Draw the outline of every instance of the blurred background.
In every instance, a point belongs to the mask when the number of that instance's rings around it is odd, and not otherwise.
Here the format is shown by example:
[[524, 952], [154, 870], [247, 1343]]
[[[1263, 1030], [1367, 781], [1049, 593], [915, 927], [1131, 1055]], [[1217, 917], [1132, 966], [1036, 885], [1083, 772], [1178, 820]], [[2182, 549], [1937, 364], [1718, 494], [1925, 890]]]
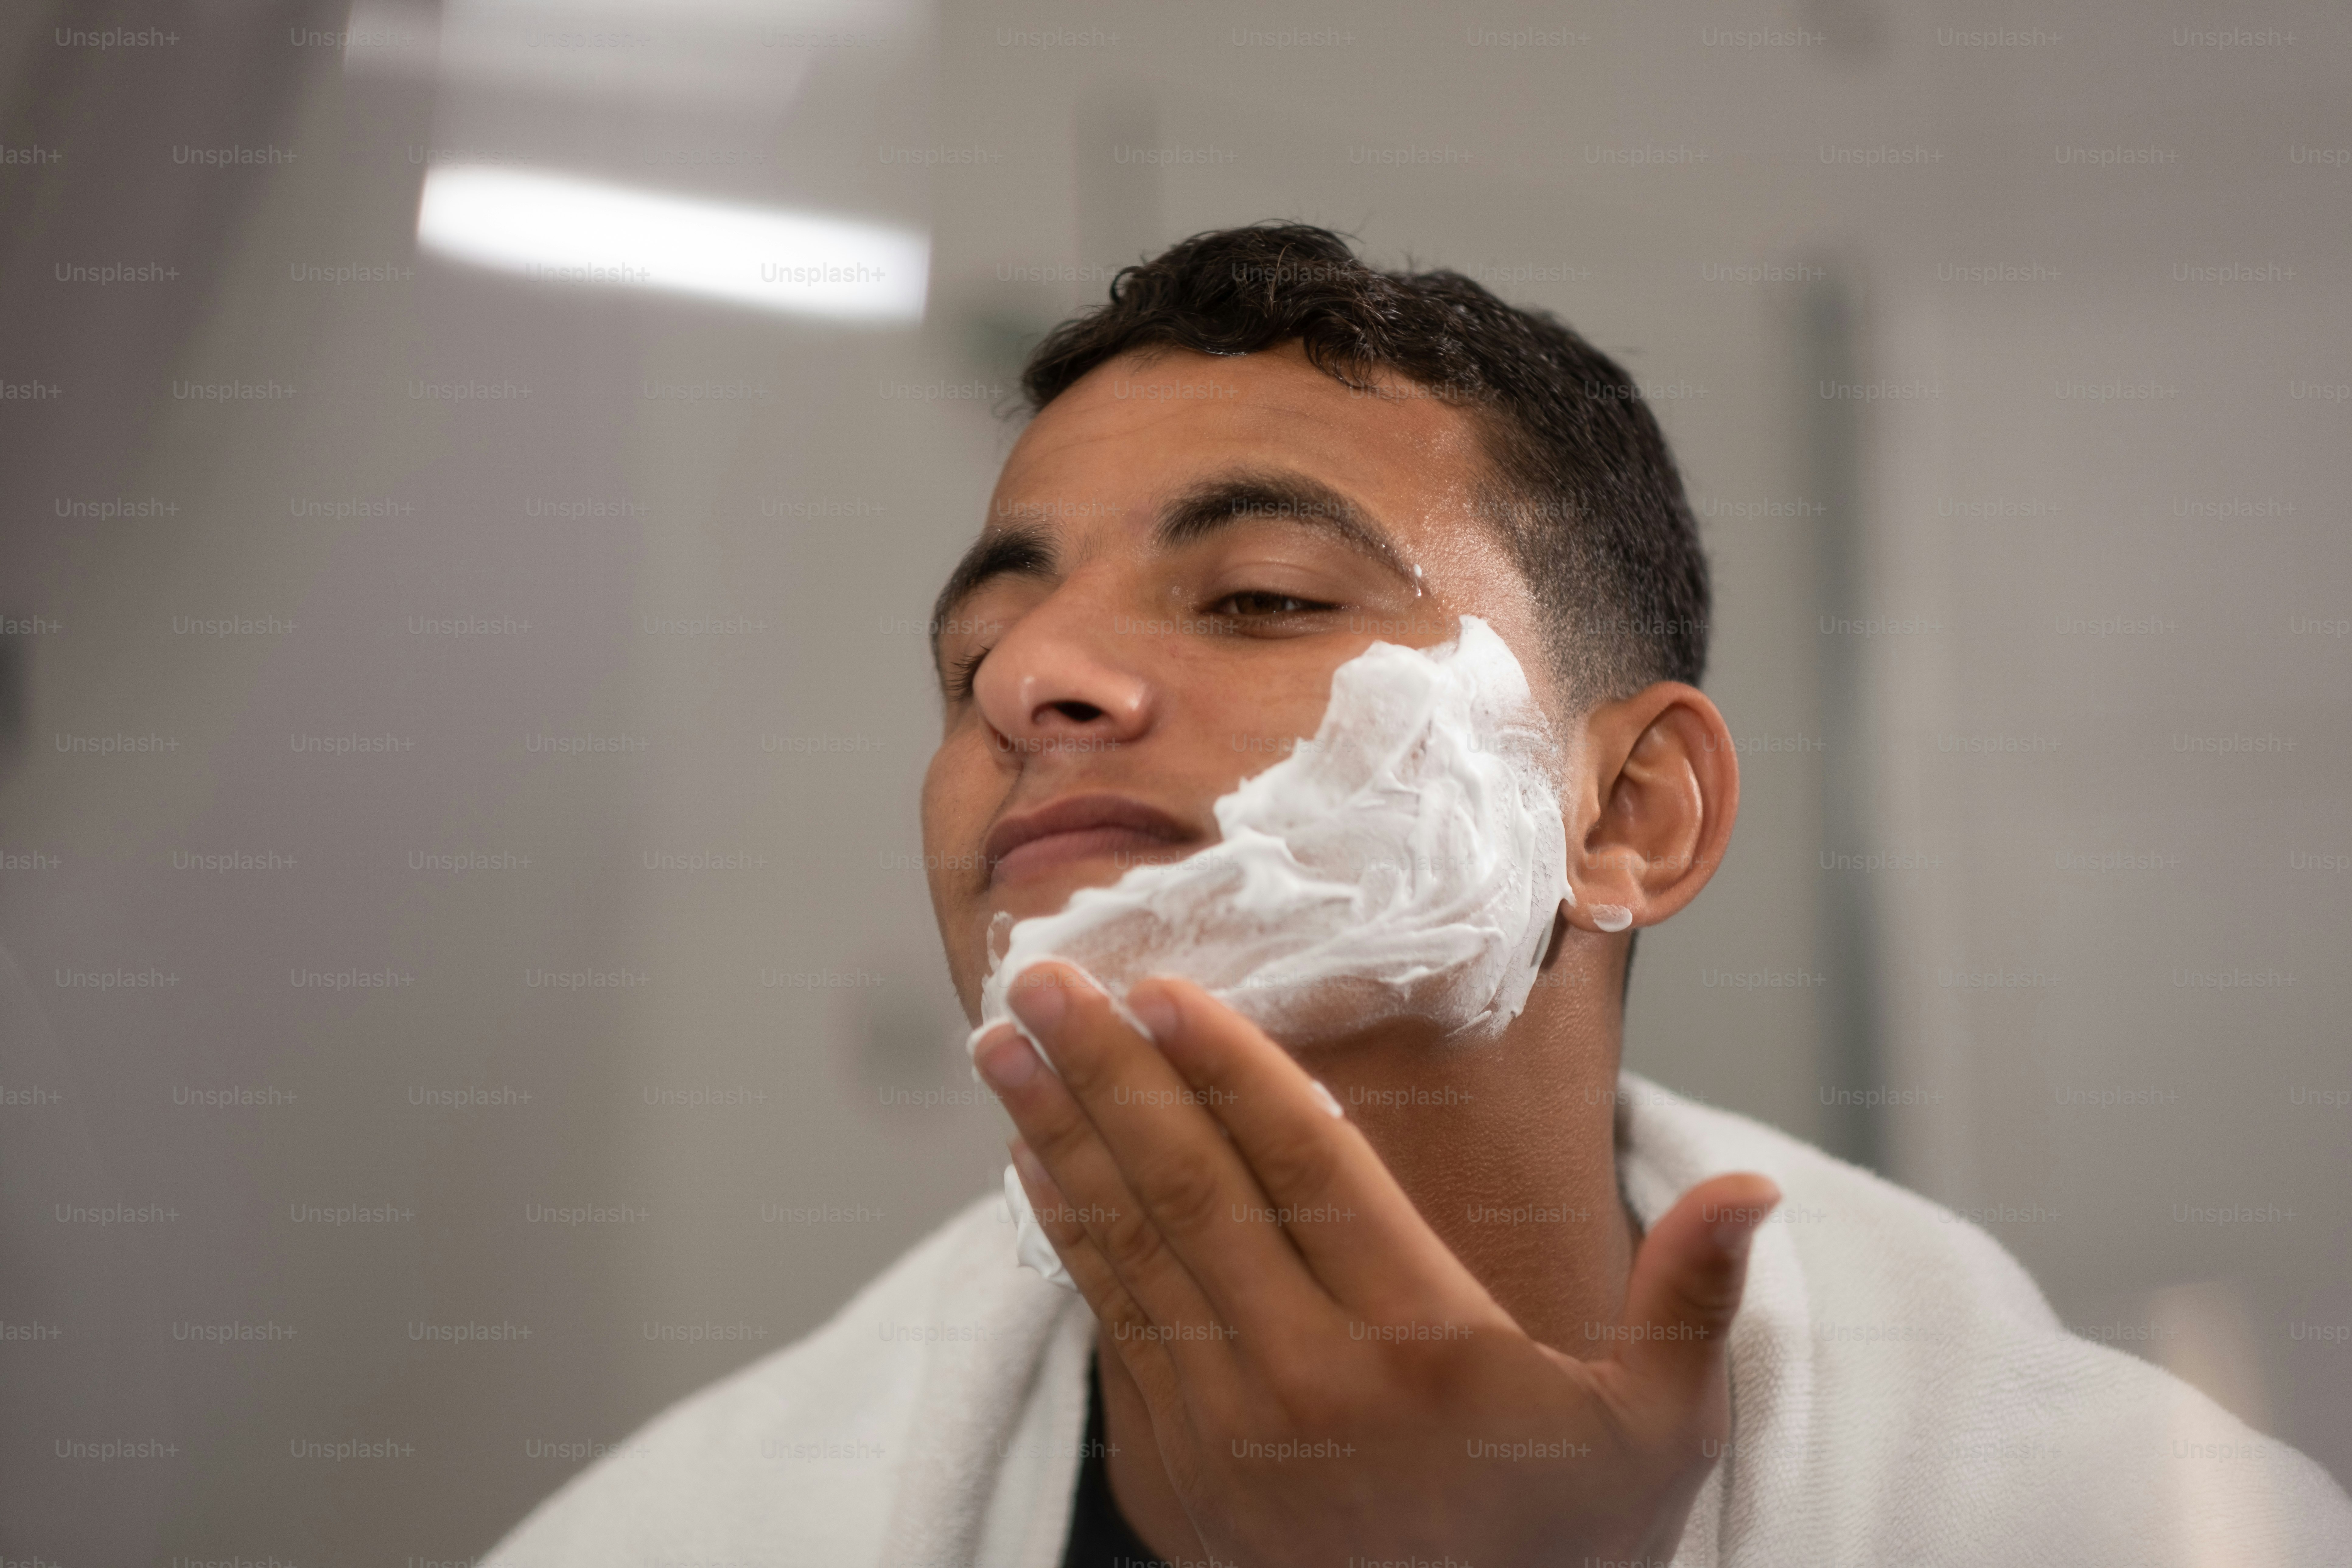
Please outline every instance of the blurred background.
[[2352, 1480], [2352, 1068], [2347, 1068], [2352, 414], [2347, 15], [2323, 5], [1663, 0], [1644, 6], [875, 0], [21, 0], [0, 27], [0, 1549], [51, 1562], [466, 1563], [568, 1474], [677, 1396], [807, 1331], [1001, 1170], [1003, 1122], [968, 1079], [921, 874], [915, 797], [937, 721], [922, 625], [938, 582], [983, 516], [1022, 349], [1140, 255], [1198, 229], [1279, 216], [1350, 230], [1375, 260], [1454, 268], [1563, 316], [1630, 367], [1676, 444], [1718, 571], [1713, 691], [1739, 738], [1747, 795], [1733, 857], [1698, 907], [1642, 943], [1628, 1065], [1830, 1148], [1985, 1222], [2080, 1331], [2162, 1363]]

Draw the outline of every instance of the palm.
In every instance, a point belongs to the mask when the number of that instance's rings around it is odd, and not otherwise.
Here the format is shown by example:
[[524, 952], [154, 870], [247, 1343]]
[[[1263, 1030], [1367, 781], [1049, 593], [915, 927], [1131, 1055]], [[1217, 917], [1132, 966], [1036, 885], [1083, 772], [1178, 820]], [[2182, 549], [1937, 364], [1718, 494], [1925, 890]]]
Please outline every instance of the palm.
[[[1556, 1561], [1571, 1545], [1589, 1555], [1669, 1557], [1728, 1423], [1722, 1347], [1744, 1277], [1746, 1238], [1777, 1196], [1763, 1177], [1725, 1175], [1692, 1191], [1652, 1229], [1637, 1256], [1614, 1355], [1588, 1363], [1529, 1339], [1428, 1226], [1358, 1130], [1336, 1116], [1297, 1064], [1245, 1020], [1183, 982], [1153, 982], [1165, 1008], [1139, 987], [1129, 1005], [1173, 1019], [1145, 1038], [1079, 984], [1057, 985], [1066, 1004], [1042, 1032], [1062, 1077], [1039, 1072], [999, 1086], [1024, 1140], [1014, 1156], [1052, 1240], [1142, 1394], [1166, 1470], [1202, 1543], [1218, 1562], [1283, 1564], [1403, 1557], [1496, 1563]], [[979, 1053], [985, 1071], [1011, 1047], [992, 1037]]]

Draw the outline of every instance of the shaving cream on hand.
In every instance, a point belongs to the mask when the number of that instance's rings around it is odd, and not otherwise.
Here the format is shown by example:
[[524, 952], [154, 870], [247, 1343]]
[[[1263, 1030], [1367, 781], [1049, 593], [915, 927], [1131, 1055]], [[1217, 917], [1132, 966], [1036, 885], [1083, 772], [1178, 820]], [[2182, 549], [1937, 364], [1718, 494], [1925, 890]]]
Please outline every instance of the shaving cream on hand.
[[[1559, 749], [1517, 658], [1486, 622], [1465, 615], [1455, 641], [1425, 650], [1378, 642], [1336, 670], [1317, 735], [1213, 804], [1222, 839], [1179, 862], [1136, 866], [1109, 887], [1078, 889], [1060, 911], [1011, 923], [982, 988], [982, 1017], [967, 1046], [1001, 1023], [1013, 1022], [1007, 994], [1024, 970], [1048, 958], [1078, 967], [1119, 1005], [1131, 985], [1154, 973], [1190, 978], [1289, 1047], [1345, 1037], [1401, 1015], [1427, 1018], [1453, 1039], [1491, 1039], [1524, 1008], [1558, 909], [1570, 900], [1558, 786]], [[1021, 1261], [1060, 1285], [1071, 1285], [1009, 1166], [1004, 1182]]]

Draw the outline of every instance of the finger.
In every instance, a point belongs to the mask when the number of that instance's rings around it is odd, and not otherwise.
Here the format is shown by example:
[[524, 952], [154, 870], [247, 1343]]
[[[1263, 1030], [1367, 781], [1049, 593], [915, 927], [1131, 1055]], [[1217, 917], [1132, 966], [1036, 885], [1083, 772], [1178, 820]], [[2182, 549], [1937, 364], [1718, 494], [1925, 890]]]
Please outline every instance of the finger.
[[1777, 1185], [1760, 1174], [1746, 1173], [1714, 1178], [1689, 1191], [1652, 1229], [1634, 1258], [1616, 1360], [1639, 1391], [1641, 1404], [1673, 1424], [1726, 1396], [1724, 1375], [1729, 1331], [1742, 1300], [1751, 1244], [1758, 1229], [1781, 1198]]
[[1192, 982], [1165, 977], [1142, 981], [1127, 1000], [1194, 1094], [1211, 1107], [1314, 1276], [1339, 1302], [1359, 1315], [1391, 1326], [1426, 1317], [1475, 1320], [1504, 1316], [1489, 1294], [1430, 1226], [1360, 1130], [1347, 1120], [1335, 1097], [1257, 1026]]
[[[1073, 968], [1047, 962], [1024, 970], [1013, 989], [1013, 1009], [1047, 1051], [1076, 1102], [1162, 1239], [1202, 1289], [1220, 1320], [1244, 1331], [1295, 1321], [1329, 1302], [1272, 1215], [1268, 1201], [1217, 1122], [1153, 1042], [1114, 1010], [1109, 998]], [[1117, 1240], [1105, 1241], [1107, 1256], [1124, 1275], [1129, 1265]], [[1060, 1180], [1055, 1150], [1032, 1138], [1031, 1142]], [[1056, 1127], [1052, 1133], [1075, 1142], [1075, 1135]]]
[[1171, 1352], [1171, 1338], [1160, 1333], [1117, 1275], [1076, 1215], [1076, 1210], [1030, 1148], [1019, 1139], [1010, 1148], [1012, 1163], [1043, 1228], [1097, 1321], [1107, 1331], [1114, 1350], [1154, 1409], [1173, 1408], [1181, 1398], [1181, 1385]]
[[1065, 1083], [1045, 1069], [1034, 1050], [1015, 1029], [1003, 1026], [982, 1040], [974, 1062], [998, 1093], [1029, 1152], [1065, 1198], [1056, 1215], [1038, 1215], [1050, 1240], [1075, 1232], [1086, 1236], [1149, 1323], [1205, 1325], [1218, 1319], [1201, 1289], [1171, 1249]]

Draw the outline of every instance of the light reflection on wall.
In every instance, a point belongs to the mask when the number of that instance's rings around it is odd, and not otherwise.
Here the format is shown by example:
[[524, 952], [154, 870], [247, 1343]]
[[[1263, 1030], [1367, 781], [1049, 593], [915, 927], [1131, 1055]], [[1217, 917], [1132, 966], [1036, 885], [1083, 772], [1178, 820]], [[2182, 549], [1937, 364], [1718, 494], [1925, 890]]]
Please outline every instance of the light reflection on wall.
[[417, 236], [423, 248], [456, 259], [553, 283], [641, 289], [704, 297], [762, 310], [880, 321], [919, 321], [923, 314], [929, 242], [922, 234], [824, 216], [708, 200], [541, 172], [459, 166], [434, 169], [426, 178], [420, 200]]

